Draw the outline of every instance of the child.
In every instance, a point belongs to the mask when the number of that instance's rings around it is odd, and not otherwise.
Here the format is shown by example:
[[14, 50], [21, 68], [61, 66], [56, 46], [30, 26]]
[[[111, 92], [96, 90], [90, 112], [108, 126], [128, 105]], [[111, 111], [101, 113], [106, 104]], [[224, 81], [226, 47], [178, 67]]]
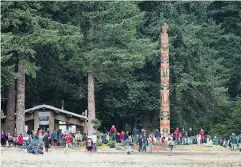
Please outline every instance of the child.
[[72, 137], [68, 132], [66, 136], [65, 135], [66, 143], [66, 148], [72, 148]]
[[12, 147], [13, 145], [13, 136], [10, 135], [10, 133], [8, 133], [8, 143], [9, 147]]
[[21, 146], [23, 145], [23, 137], [21, 133], [18, 137], [18, 145]]
[[168, 150], [169, 156], [172, 155], [173, 157], [173, 151], [174, 143], [173, 138], [169, 138], [168, 141], [167, 145], [168, 143]]
[[129, 136], [126, 142], [127, 142], [127, 154], [130, 154], [131, 152], [131, 136]]
[[141, 134], [138, 140], [139, 147], [138, 151], [141, 152], [142, 152], [142, 147], [143, 143], [142, 140], [142, 136]]
[[142, 141], [143, 139], [142, 147], [142, 152], [146, 152], [146, 149], [148, 145], [148, 141], [146, 136], [143, 136], [143, 137]]
[[57, 143], [58, 135], [56, 130], [55, 132], [54, 130], [53, 135], [54, 146], [55, 146], [59, 145]]
[[43, 139], [45, 146], [45, 151], [48, 152], [49, 144], [49, 138], [48, 133], [45, 133], [45, 135]]
[[86, 147], [87, 151], [88, 151], [92, 152], [93, 148], [93, 142], [91, 138], [92, 137], [88, 137], [87, 141], [86, 142]]

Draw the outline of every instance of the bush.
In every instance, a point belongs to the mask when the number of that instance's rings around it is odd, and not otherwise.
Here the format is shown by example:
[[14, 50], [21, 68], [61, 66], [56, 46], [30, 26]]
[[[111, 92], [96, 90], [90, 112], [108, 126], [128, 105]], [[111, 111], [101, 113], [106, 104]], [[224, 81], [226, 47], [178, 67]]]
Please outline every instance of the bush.
[[97, 140], [97, 144], [96, 142], [97, 146], [102, 146], [102, 143], [101, 142]]
[[109, 143], [108, 141], [107, 146], [110, 146], [114, 144], [115, 146], [115, 141], [113, 140], [109, 140]]
[[79, 143], [80, 147], [87, 145], [84, 143], [86, 142], [81, 142]]

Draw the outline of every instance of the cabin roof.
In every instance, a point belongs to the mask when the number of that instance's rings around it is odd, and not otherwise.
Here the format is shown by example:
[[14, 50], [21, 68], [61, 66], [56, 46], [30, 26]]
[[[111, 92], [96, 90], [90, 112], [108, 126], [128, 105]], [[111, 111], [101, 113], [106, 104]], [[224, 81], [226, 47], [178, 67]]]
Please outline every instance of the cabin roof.
[[[40, 105], [30, 108], [26, 110], [25, 109], [25, 113], [32, 112], [30, 111], [35, 111], [39, 109], [45, 108], [55, 111], [63, 113], [77, 117], [84, 119], [87, 119], [87, 117], [83, 115], [78, 114], [71, 112], [61, 109], [57, 108], [53, 106], [42, 104], [44, 105]], [[7, 117], [5, 116], [5, 115], [1, 117], [3, 118]]]

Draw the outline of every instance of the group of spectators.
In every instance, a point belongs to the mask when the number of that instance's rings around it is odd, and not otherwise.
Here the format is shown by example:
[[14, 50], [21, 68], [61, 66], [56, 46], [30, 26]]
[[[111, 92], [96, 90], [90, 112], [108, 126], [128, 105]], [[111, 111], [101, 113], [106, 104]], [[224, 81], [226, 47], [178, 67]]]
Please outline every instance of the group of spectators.
[[12, 147], [12, 146], [16, 147], [17, 146], [22, 146], [24, 142], [22, 134], [16, 135], [18, 134], [16, 134], [12, 136], [10, 133], [6, 134], [5, 135], [4, 131], [1, 131], [1, 145], [8, 146]]
[[[230, 147], [231, 150], [235, 150], [239, 147], [241, 152], [241, 135], [237, 136], [233, 133], [230, 137], [228, 141], [222, 139], [214, 136], [213, 141], [208, 134], [207, 136], [202, 128], [198, 134], [194, 134], [191, 128], [187, 131], [184, 130], [184, 127], [181, 131], [177, 127], [174, 132], [170, 136], [166, 136], [162, 135], [158, 129], [153, 133], [148, 133], [143, 129], [139, 130], [135, 127], [130, 134], [129, 131], [118, 133], [114, 125], [110, 129], [98, 135], [94, 133], [90, 136], [85, 135], [80, 133], [80, 130], [76, 133], [70, 133], [67, 131], [63, 133], [60, 131], [48, 131], [50, 130], [44, 131], [39, 128], [34, 131], [29, 129], [27, 132], [28, 136], [28, 140], [25, 145], [22, 134], [12, 136], [8, 133], [6, 136], [2, 130], [1, 135], [1, 144], [9, 146], [9, 147], [14, 146], [25, 147], [30, 149], [32, 153], [36, 153], [36, 150], [40, 150], [40, 147], [45, 148], [45, 152], [48, 152], [49, 147], [54, 146], [62, 146], [68, 148], [76, 148], [76, 150], [80, 150], [80, 146], [85, 145], [88, 151], [97, 151], [97, 142], [104, 144], [106, 144], [110, 141], [114, 141], [114, 143], [120, 143], [121, 146], [127, 146], [128, 152], [131, 150], [131, 146], [135, 144], [139, 146], [138, 151], [141, 152], [146, 152], [147, 146], [148, 146], [152, 149], [152, 144], [157, 144], [166, 143], [172, 151], [174, 143], [178, 145], [182, 145], [203, 144], [208, 146], [213, 145], [219, 145], [225, 147]], [[111, 147], [115, 147], [115, 144], [112, 144]], [[33, 147], [27, 147], [28, 145]]]

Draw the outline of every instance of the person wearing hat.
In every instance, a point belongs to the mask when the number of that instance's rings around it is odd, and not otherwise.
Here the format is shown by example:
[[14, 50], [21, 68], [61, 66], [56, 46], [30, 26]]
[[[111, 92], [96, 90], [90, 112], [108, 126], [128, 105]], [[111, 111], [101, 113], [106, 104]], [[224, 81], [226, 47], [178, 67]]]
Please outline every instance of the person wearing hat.
[[233, 133], [232, 132], [231, 141], [231, 151], [236, 151], [237, 145], [237, 138], [235, 134]]
[[90, 136], [89, 135], [86, 141], [86, 147], [87, 151], [88, 151], [92, 152], [93, 148], [93, 142]]

